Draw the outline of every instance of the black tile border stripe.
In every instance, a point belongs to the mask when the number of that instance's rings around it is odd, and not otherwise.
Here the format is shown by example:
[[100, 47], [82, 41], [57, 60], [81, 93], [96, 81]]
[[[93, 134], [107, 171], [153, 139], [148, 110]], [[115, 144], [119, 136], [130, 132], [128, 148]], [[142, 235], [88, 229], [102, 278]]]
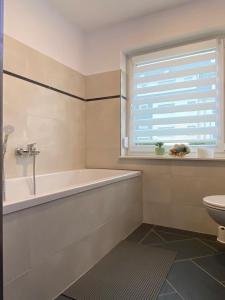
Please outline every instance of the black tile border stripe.
[[70, 93], [64, 91], [53, 87], [42, 83], [28, 78], [17, 74], [6, 70], [3, 70], [3, 73], [10, 76], [23, 80], [36, 85], [43, 87], [56, 92], [69, 96], [73, 98], [75, 98], [79, 100], [86, 101], [84, 98], [80, 97]]
[[123, 97], [124, 96], [118, 95], [114, 95], [112, 96], [108, 96], [102, 97], [92, 98], [86, 99], [87, 102], [92, 101], [105, 100], [109, 99], [110, 100], [111, 99]]
[[67, 92], [56, 88], [45, 84], [31, 79], [21, 75], [11, 72], [12, 71], [3, 70], [3, 74], [11, 76], [28, 82], [42, 87], [59, 93], [76, 99], [79, 100], [87, 102], [90, 101], [106, 100], [108, 99], [121, 98], [126, 100], [127, 99], [125, 96], [121, 95], [117, 95], [102, 97], [86, 99], [73, 94]]

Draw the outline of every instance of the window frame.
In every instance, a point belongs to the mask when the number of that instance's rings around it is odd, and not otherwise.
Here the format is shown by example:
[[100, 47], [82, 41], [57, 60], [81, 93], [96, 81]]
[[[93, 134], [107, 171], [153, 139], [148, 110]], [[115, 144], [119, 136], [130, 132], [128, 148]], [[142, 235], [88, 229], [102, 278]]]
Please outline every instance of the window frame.
[[[211, 148], [216, 152], [221, 153], [225, 151], [225, 121], [224, 117], [225, 113], [225, 106], [224, 91], [225, 87], [224, 78], [224, 58], [225, 54], [224, 47], [224, 38], [212, 38], [207, 40], [189, 43], [187, 43], [184, 45], [174, 45], [169, 48], [150, 51], [145, 54], [135, 55], [129, 56], [127, 59], [127, 88], [128, 92], [127, 107], [127, 113], [126, 124], [128, 140], [127, 155], [130, 156], [141, 155], [146, 156], [146, 153], [153, 154], [155, 146], [151, 145], [141, 147], [140, 145], [135, 147], [132, 143], [131, 124], [131, 108], [133, 93], [133, 71], [134, 63], [137, 62], [142, 61], [146, 58], [148, 60], [150, 55], [152, 59], [158, 59], [164, 55], [177, 55], [184, 50], [188, 48], [189, 53], [191, 51], [199, 50], [199, 47], [203, 45], [206, 47], [212, 45], [212, 41], [214, 41], [217, 48], [217, 59], [218, 73], [217, 80], [218, 94], [217, 96], [220, 108], [219, 111], [218, 141], [217, 145], [194, 145], [190, 146], [192, 152], [196, 152], [198, 148]], [[167, 151], [172, 146], [165, 146]], [[179, 52], [176, 51], [179, 47]]]

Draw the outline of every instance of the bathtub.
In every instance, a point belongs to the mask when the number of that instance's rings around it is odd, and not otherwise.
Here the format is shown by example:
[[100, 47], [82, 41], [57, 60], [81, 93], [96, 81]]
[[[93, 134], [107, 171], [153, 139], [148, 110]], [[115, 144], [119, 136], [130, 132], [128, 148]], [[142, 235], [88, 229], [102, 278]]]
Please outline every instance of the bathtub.
[[8, 214], [13, 212], [59, 199], [65, 197], [80, 193], [82, 192], [130, 178], [140, 176], [141, 172], [139, 171], [113, 170], [107, 169], [81, 169], [77, 170], [55, 173], [40, 175], [36, 176], [37, 192], [35, 196], [32, 194], [33, 186], [33, 182], [32, 177], [23, 177], [10, 179], [6, 180], [6, 200], [3, 204], [3, 214]]
[[4, 263], [4, 300], [53, 300], [84, 274], [122, 240], [142, 223], [142, 182], [141, 173], [137, 171], [107, 170], [100, 169], [85, 169], [37, 176], [37, 196], [32, 196], [32, 177], [9, 179], [6, 183], [6, 200], [4, 204], [3, 229]]

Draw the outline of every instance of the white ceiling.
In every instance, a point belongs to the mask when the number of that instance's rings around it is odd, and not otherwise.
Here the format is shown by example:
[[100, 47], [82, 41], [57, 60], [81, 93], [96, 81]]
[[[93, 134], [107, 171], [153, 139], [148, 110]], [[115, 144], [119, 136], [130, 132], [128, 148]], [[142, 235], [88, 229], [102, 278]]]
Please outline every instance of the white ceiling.
[[129, 20], [135, 18], [147, 15], [152, 13], [170, 8], [187, 3], [194, 1], [192, 0], [62, 0], [48, 0], [65, 18], [71, 21], [82, 29], [86, 31], [90, 31], [98, 29], [105, 26]]

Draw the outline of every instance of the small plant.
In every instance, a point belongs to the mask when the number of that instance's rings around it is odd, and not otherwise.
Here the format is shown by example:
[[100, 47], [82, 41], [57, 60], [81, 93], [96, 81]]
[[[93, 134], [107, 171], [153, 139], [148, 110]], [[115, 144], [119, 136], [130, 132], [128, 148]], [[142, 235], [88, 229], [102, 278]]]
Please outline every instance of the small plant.
[[165, 154], [165, 150], [164, 146], [163, 148], [164, 144], [163, 142], [158, 142], [156, 143], [155, 144], [155, 154], [157, 155], [161, 155]]
[[158, 142], [154, 144], [156, 145], [155, 146], [159, 148], [162, 148], [164, 144], [163, 142]]

